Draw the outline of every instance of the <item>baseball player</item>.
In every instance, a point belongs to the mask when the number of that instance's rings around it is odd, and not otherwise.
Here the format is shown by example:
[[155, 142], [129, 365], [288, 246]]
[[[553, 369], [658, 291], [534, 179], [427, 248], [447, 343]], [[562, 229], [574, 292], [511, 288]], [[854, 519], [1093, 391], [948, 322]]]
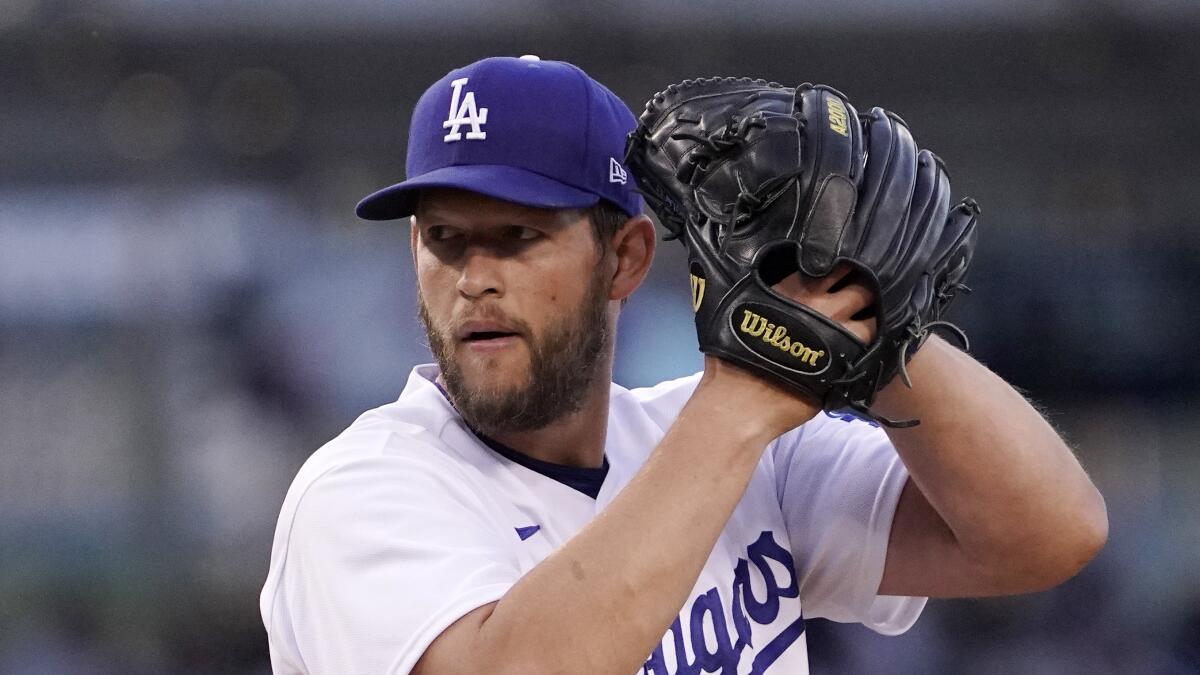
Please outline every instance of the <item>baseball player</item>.
[[[705, 359], [703, 373], [633, 391], [610, 382], [620, 306], [644, 280], [655, 248], [654, 224], [645, 216], [637, 181], [668, 227], [714, 225], [711, 217], [672, 218], [663, 184], [692, 171], [722, 175], [713, 155], [752, 145], [758, 162], [789, 139], [755, 146], [759, 133], [775, 132], [773, 114], [718, 115], [682, 113], [728, 92], [670, 90], [654, 99], [642, 126], [612, 92], [572, 65], [527, 57], [484, 59], [449, 73], [424, 92], [412, 114], [405, 181], [366, 197], [356, 211], [369, 220], [409, 219], [421, 318], [437, 363], [414, 368], [398, 400], [366, 413], [306, 461], [283, 502], [260, 606], [278, 673], [806, 673], [805, 617], [860, 623], [883, 634], [901, 634], [917, 620], [927, 598], [1008, 594], [1046, 588], [1074, 575], [1102, 546], [1108, 529], [1103, 501], [1063, 441], [1019, 394], [969, 356], [935, 335], [900, 343], [899, 377], [878, 377], [877, 390], [860, 396], [854, 367], [887, 350], [864, 348], [856, 361], [820, 330], [834, 331], [852, 349], [894, 334], [891, 318], [889, 268], [844, 255], [815, 275], [803, 267], [759, 282], [758, 299], [721, 324], [722, 299], [751, 286], [731, 280], [767, 253], [739, 250], [738, 227], [754, 227], [769, 205], [811, 198], [764, 193], [787, 183], [737, 171], [738, 199], [717, 247], [704, 248], [702, 231], [681, 230], [693, 261], [693, 296]], [[903, 154], [908, 135], [882, 114], [873, 118], [868, 158], [852, 109], [820, 89], [755, 90], [741, 102], [822, 101], [819, 115], [786, 129], [831, 129], [853, 154], [849, 178], [827, 180], [808, 213], [806, 254], [820, 255], [820, 231], [838, 218], [836, 184], [877, 183], [885, 129], [901, 144], [890, 164], [911, 163], [917, 184], [904, 195], [940, 195], [940, 165]], [[789, 360], [842, 359], [837, 383], [808, 369], [769, 366]], [[916, 206], [889, 217], [885, 184], [871, 218], [902, 218]], [[779, 313], [779, 306], [828, 325], [818, 330]], [[954, 214], [936, 205], [927, 209], [939, 230]], [[625, 158], [630, 132], [649, 140]], [[938, 316], [921, 309], [913, 321], [929, 326]], [[672, 166], [655, 178], [652, 164], [660, 159]], [[663, 119], [680, 131], [655, 136]], [[687, 172], [674, 165], [695, 157]]]

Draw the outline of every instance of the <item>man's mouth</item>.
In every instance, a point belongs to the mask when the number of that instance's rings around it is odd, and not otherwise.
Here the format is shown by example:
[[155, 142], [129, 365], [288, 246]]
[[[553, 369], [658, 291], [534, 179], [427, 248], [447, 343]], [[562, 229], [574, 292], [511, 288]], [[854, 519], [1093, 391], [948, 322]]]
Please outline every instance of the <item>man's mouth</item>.
[[517, 331], [506, 325], [497, 322], [485, 321], [467, 322], [456, 331], [456, 336], [460, 341], [472, 344], [482, 345], [506, 343], [520, 335]]
[[462, 339], [467, 342], [478, 342], [499, 339], [518, 335], [516, 333], [495, 331], [481, 331], [470, 333]]

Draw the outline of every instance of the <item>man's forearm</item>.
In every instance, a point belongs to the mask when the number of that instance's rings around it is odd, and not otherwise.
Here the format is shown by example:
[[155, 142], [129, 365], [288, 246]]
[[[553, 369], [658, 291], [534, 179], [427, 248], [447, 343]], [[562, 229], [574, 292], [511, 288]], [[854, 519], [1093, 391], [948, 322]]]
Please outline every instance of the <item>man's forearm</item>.
[[569, 541], [526, 574], [490, 610], [472, 618], [474, 626], [454, 626], [437, 639], [457, 642], [456, 646], [435, 643], [423, 658], [421, 672], [543, 672], [616, 673], [636, 671], [657, 645], [684, 604], [731, 513], [742, 496], [765, 447], [780, 431], [747, 424], [746, 400], [700, 387], [640, 471], [605, 510]]
[[[1095, 554], [1106, 538], [1107, 520], [1103, 500], [1069, 448], [1045, 419], [1012, 387], [969, 356], [933, 336], [908, 364], [913, 389], [895, 381], [881, 392], [876, 408], [888, 417], [920, 418], [920, 425], [905, 429], [889, 429], [888, 433], [924, 497], [949, 528], [959, 548], [989, 581], [991, 592], [1002, 593], [1045, 588], [1072, 575]], [[905, 590], [880, 588], [885, 594]]]

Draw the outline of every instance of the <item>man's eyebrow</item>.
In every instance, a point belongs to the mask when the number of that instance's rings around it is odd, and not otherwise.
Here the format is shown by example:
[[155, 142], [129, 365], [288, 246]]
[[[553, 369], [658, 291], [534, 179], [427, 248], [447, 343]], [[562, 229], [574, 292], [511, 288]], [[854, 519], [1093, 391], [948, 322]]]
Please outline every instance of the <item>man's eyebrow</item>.
[[438, 216], [439, 214], [437, 207], [418, 205], [418, 208], [414, 209], [412, 216], [418, 219], [427, 219]]
[[569, 227], [575, 223], [580, 216], [576, 214], [561, 213], [551, 218], [507, 218], [502, 221], [481, 225], [476, 221], [472, 219], [461, 221], [456, 220], [452, 213], [446, 213], [434, 208], [424, 209], [421, 213], [414, 213], [413, 218], [415, 223], [428, 226], [435, 225], [446, 225], [460, 227], [483, 227], [490, 230], [508, 227], [516, 227], [540, 229], [561, 229]]
[[435, 208], [425, 208], [418, 212], [413, 214], [414, 223], [425, 225], [450, 225], [457, 224], [454, 220], [451, 212], [441, 211]]

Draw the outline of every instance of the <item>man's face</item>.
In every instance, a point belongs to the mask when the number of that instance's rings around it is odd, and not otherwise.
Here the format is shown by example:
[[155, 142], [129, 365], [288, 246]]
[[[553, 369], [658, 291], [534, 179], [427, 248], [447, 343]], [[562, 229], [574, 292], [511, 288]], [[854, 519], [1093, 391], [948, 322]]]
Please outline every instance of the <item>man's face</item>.
[[463, 191], [433, 190], [423, 193], [413, 224], [412, 244], [419, 288], [419, 311], [446, 388], [459, 411], [471, 426], [485, 434], [538, 429], [580, 408], [590, 385], [606, 374], [598, 372], [609, 338], [607, 310], [610, 281], [587, 216], [580, 211], [552, 211], [521, 206]]

